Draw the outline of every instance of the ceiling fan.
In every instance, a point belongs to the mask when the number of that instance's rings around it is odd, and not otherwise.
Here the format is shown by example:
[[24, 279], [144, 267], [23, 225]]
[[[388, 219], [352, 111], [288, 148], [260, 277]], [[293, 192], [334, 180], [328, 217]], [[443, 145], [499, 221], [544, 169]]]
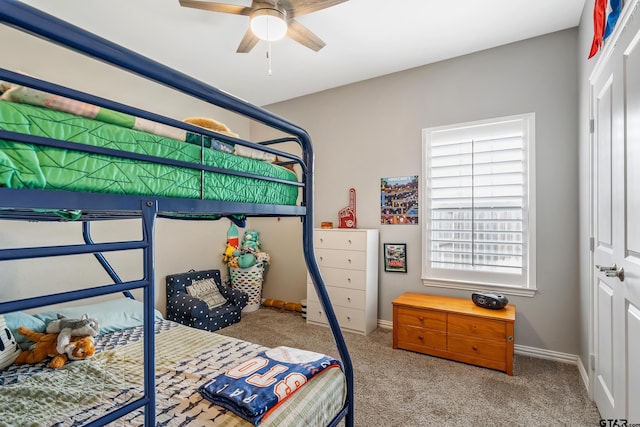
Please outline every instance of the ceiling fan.
[[237, 53], [248, 53], [260, 40], [275, 41], [286, 36], [315, 51], [322, 49], [327, 44], [307, 28], [298, 22], [295, 18], [346, 2], [347, 0], [253, 0], [250, 6], [243, 6], [196, 0], [179, 0], [180, 6], [210, 11], [249, 16], [250, 18], [250, 25], [246, 32], [237, 49]]

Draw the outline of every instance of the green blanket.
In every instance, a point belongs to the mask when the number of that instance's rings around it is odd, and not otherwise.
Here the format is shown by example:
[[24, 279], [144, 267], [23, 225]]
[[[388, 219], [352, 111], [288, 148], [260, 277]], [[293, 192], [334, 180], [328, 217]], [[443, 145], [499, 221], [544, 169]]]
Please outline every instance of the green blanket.
[[[46, 189], [200, 199], [202, 192], [207, 200], [286, 205], [295, 205], [298, 195], [298, 187], [291, 185], [197, 170], [35, 145], [31, 145], [0, 139], [0, 187]], [[201, 161], [206, 165], [292, 181], [297, 179], [294, 173], [282, 167], [258, 160], [241, 157], [211, 149], [205, 149], [180, 141], [44, 108], [0, 100], [0, 129], [61, 140], [197, 163]]]

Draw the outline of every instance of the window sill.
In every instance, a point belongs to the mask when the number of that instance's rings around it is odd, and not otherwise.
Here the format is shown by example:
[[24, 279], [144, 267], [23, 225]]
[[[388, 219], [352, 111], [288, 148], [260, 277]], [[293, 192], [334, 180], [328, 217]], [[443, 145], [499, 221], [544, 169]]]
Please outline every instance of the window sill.
[[538, 291], [534, 289], [527, 289], [518, 287], [490, 284], [456, 282], [439, 281], [428, 279], [422, 279], [424, 286], [429, 287], [444, 288], [469, 291], [493, 291], [508, 295], [530, 297], [534, 297]]

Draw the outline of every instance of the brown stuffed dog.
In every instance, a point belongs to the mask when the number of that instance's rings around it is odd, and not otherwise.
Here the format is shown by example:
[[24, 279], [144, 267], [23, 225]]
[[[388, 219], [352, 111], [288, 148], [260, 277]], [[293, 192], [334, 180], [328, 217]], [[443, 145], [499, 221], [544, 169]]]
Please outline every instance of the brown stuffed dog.
[[215, 132], [238, 138], [239, 135], [233, 132], [229, 129], [227, 125], [216, 120], [210, 118], [198, 117], [193, 117], [191, 118], [187, 118], [183, 120], [184, 122], [212, 130]]
[[39, 333], [24, 327], [19, 327], [18, 332], [31, 341], [35, 342], [33, 348], [22, 352], [14, 362], [16, 364], [34, 364], [44, 360], [48, 357], [53, 357], [48, 366], [52, 368], [60, 368], [69, 360], [79, 360], [88, 358], [94, 355], [95, 351], [95, 342], [92, 336], [72, 336], [69, 343], [64, 348], [65, 352], [61, 354], [56, 349], [58, 337], [59, 334]]

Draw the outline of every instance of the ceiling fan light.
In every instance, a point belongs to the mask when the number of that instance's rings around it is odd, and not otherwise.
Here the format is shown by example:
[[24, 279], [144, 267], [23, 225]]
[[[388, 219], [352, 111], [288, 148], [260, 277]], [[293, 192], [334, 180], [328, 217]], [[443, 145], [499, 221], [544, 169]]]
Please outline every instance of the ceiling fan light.
[[275, 9], [265, 8], [256, 10], [252, 13], [251, 18], [250, 27], [255, 36], [266, 41], [274, 41], [282, 39], [287, 34], [287, 25], [285, 13]]

